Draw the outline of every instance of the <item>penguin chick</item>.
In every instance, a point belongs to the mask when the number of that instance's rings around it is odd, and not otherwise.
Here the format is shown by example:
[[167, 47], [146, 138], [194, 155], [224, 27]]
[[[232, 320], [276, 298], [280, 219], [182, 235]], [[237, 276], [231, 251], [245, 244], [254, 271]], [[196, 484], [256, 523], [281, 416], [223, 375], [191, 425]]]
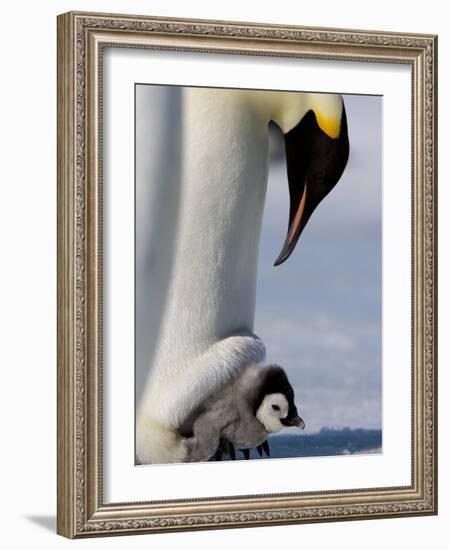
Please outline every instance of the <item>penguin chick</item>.
[[263, 367], [254, 363], [244, 368], [239, 376], [230, 384], [206, 400], [196, 413], [190, 429], [183, 425], [181, 432], [191, 432], [192, 436], [185, 439], [188, 462], [208, 461], [226, 441], [232, 449], [249, 449], [263, 445], [269, 435], [290, 426], [295, 426], [301, 429], [305, 427], [304, 421], [299, 417], [294, 401], [294, 392], [283, 369], [274, 365]]

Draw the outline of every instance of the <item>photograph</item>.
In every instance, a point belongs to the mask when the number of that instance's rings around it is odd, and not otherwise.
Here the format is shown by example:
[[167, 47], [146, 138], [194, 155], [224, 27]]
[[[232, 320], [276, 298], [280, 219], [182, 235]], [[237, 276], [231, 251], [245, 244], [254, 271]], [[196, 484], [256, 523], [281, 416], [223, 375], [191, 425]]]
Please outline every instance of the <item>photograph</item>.
[[437, 35], [428, 34], [87, 12], [68, 12], [58, 16], [58, 258], [57, 533], [70, 538], [428, 515], [437, 514], [436, 205]]
[[135, 157], [135, 341], [136, 465], [228, 460], [272, 459], [382, 453], [382, 97], [374, 95], [157, 85], [136, 82], [134, 93]]
[[449, 37], [447, 11], [444, 2], [402, 3], [381, 0], [370, 6], [354, 0], [343, 2], [160, 0], [24, 2], [2, 4], [2, 150], [2, 278], [2, 363], [6, 377], [2, 399], [4, 549], [53, 550], [107, 548], [174, 550], [281, 550], [281, 546], [362, 550], [388, 549], [398, 542], [401, 550], [438, 550], [449, 535], [449, 437], [438, 436], [448, 414], [449, 361], [449, 294], [443, 286], [449, 275], [449, 217], [443, 214], [449, 199], [449, 185], [437, 183], [449, 175], [448, 91]]

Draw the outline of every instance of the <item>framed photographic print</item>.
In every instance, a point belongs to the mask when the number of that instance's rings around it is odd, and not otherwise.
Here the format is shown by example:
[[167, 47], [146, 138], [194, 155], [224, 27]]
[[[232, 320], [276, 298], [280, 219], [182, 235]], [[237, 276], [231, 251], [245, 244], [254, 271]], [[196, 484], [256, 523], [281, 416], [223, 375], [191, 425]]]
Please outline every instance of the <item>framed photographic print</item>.
[[436, 36], [70, 12], [58, 17], [58, 533], [73, 538], [92, 536], [433, 514], [437, 512], [436, 361]]

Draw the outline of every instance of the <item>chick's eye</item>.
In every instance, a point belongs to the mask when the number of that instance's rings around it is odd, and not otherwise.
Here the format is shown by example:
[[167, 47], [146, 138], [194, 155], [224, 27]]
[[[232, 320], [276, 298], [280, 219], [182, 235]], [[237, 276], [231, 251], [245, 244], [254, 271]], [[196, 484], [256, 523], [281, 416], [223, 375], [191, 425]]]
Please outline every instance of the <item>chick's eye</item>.
[[273, 403], [272, 408], [272, 409], [276, 411], [280, 411], [280, 407], [278, 405], [274, 405]]

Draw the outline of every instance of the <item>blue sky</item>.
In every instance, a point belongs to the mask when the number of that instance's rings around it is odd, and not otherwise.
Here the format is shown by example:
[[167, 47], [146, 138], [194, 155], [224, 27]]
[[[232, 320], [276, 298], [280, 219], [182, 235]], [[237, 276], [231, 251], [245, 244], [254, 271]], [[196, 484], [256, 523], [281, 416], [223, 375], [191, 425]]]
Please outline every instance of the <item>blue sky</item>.
[[380, 96], [345, 96], [351, 151], [347, 167], [339, 183], [316, 210], [303, 233], [292, 256], [278, 268], [272, 265], [283, 244], [287, 227], [289, 202], [286, 169], [282, 149], [274, 142], [275, 160], [270, 163], [268, 190], [260, 247], [255, 331], [266, 343], [267, 361], [279, 364], [285, 368], [294, 387], [300, 409], [309, 433], [324, 427], [380, 428], [382, 423], [381, 326], [381, 181], [382, 175], [381, 158], [382, 104]]

